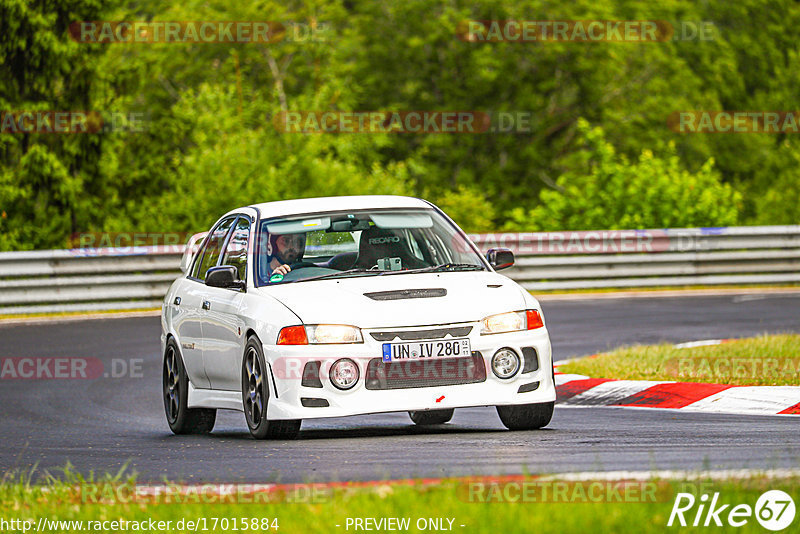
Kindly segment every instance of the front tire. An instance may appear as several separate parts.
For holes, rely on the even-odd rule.
[[[496,407],[499,416],[503,424],[510,430],[532,430],[539,429],[546,426],[551,421],[554,409],[555,401],[551,402],[521,405],[501,406]]]
[[[211,432],[215,424],[216,410],[205,408],[188,409],[188,391],[189,381],[175,338],[170,338],[167,343],[164,358],[162,377],[162,386],[166,418],[171,431],[175,434],[207,434]]]
[[[410,411],[408,412],[411,419],[415,424],[422,426],[443,424],[446,423],[452,419],[454,413],[454,409],[444,409],[440,410],[418,411]]]
[[[269,398],[269,388],[266,371],[267,369],[261,344],[255,336],[251,336],[246,345],[242,368],[242,391],[245,416],[251,435],[256,439],[295,439],[298,435],[302,420],[275,420],[271,421],[267,419],[267,409]]]

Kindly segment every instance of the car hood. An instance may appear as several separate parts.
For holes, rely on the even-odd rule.
[[[290,283],[260,288],[256,291],[276,298],[290,309],[306,324],[349,324],[364,328],[442,324],[477,321],[492,314],[524,309],[525,301],[521,287],[507,277],[491,272],[452,272],[442,273],[397,274]],[[422,298],[410,298],[402,294],[388,295],[389,300],[375,300],[364,293],[402,292],[407,290],[446,290],[445,295]],[[435,295],[444,291],[433,291]]]

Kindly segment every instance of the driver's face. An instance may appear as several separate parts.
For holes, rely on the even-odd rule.
[[[305,245],[305,234],[287,234],[278,237],[275,242],[281,256],[286,263],[291,263],[296,261],[304,251]]]

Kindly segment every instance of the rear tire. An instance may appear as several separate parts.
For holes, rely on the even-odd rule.
[[[442,410],[419,411],[410,411],[408,412],[411,419],[415,424],[422,426],[443,424],[446,423],[452,419],[454,413],[454,409],[440,409]]]
[[[215,425],[216,409],[200,408],[188,409],[188,391],[189,381],[175,338],[170,338],[167,343],[164,357],[162,377],[162,387],[166,418],[171,431],[176,434],[209,434]]]
[[[497,406],[497,412],[503,424],[510,430],[532,430],[539,429],[546,426],[551,421],[554,409],[555,401],[532,404],[505,406]]]
[[[267,420],[267,410],[269,398],[269,386],[267,376],[267,369],[260,341],[255,336],[251,336],[248,340],[245,351],[242,367],[242,391],[245,416],[251,435],[256,439],[295,439],[299,432],[302,420]]]

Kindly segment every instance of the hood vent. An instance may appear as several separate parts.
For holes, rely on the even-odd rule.
[[[442,297],[447,295],[447,290],[443,288],[432,288],[430,289],[412,289],[364,293],[364,296],[377,301],[398,300],[424,298]]]

